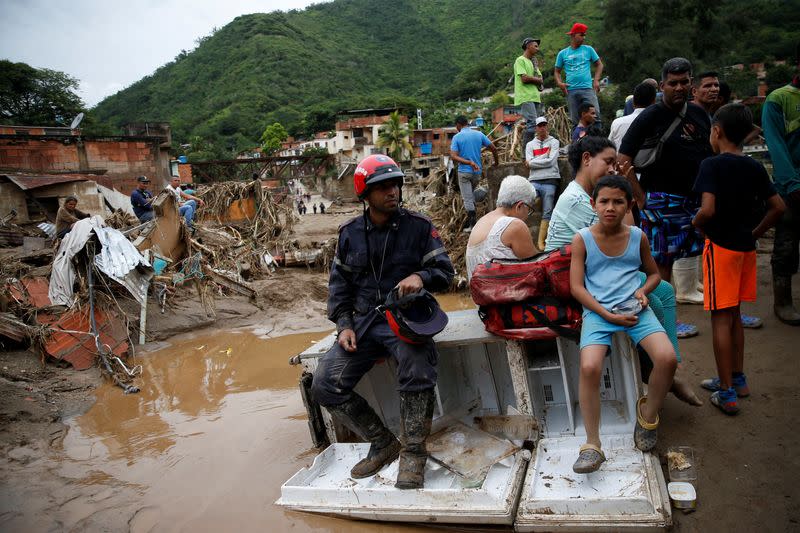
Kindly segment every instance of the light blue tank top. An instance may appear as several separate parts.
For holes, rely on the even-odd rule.
[[[642,232],[640,228],[631,225],[628,245],[623,253],[618,256],[608,256],[599,249],[589,228],[578,230],[586,246],[585,277],[584,283],[587,290],[603,307],[610,311],[614,306],[632,297],[634,292],[640,287],[639,269],[641,265],[640,249]]]

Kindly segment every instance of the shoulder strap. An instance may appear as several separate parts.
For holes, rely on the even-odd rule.
[[[685,117],[688,106],[688,103],[685,103],[682,109],[662,136],[659,142],[663,143],[668,138],[683,119]]]

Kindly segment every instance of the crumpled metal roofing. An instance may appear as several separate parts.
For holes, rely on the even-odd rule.
[[[36,318],[39,323],[48,324],[51,328],[49,337],[45,345],[45,353],[57,359],[62,359],[70,363],[77,370],[86,370],[94,365],[97,352],[97,348],[94,336],[90,332],[89,306],[85,304],[82,308],[72,310],[58,317],[45,313],[39,313]],[[127,338],[127,327],[120,317],[113,311],[106,311],[96,308],[95,317],[100,343],[109,346],[113,354],[121,357],[129,350],[129,344]]]
[[[4,177],[11,181],[23,190],[29,190],[42,187],[64,183],[92,180],[94,176],[90,176],[79,174],[40,175],[22,174],[0,174],[0,177]]]

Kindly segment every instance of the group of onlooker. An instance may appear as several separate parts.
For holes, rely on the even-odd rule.
[[[798,271],[800,231],[800,79],[773,93],[767,100],[762,122],[775,169],[772,181],[761,163],[743,154],[742,146],[759,132],[749,108],[728,102],[730,95],[715,72],[705,72],[693,78],[691,62],[678,56],[663,63],[660,83],[648,78],[634,88],[630,112],[614,121],[608,138],[599,136],[596,93],[603,66],[593,49],[581,49],[587,28],[576,23],[571,32],[571,45],[557,55],[555,79],[566,93],[574,128],[568,156],[575,177],[555,200],[561,181],[557,160],[560,142],[548,133],[548,121],[537,107],[542,80],[538,65],[532,62],[541,42],[536,38],[523,41],[524,54],[515,62],[516,96],[526,123],[525,161],[530,169],[529,177],[509,176],[501,182],[495,209],[473,223],[467,249],[467,274],[489,258],[521,259],[568,244],[572,246],[571,286],[573,295],[582,305],[580,405],[588,437],[574,466],[575,472],[594,472],[605,459],[599,439],[599,383],[603,362],[613,331],[626,331],[640,348],[643,378],[648,382],[648,394],[637,403],[636,446],[645,451],[655,447],[660,408],[667,391],[694,405],[702,404],[684,378],[675,374],[681,360],[678,339],[698,333],[696,327],[676,321],[676,301],[702,304],[710,312],[717,376],[703,380],[700,386],[711,391],[711,403],[728,415],[740,411],[739,399],[750,394],[744,370],[744,328],[762,326],[762,319],[741,313],[740,303],[756,300],[756,242],[770,227],[777,226],[772,263],[775,316],[787,324],[800,326],[800,317],[792,303],[791,276]],[[539,196],[542,216],[536,245],[526,223]],[[631,300],[638,302],[639,312],[615,312],[616,307]],[[594,81],[589,75],[591,63],[596,65]],[[487,138],[480,144],[492,147]]]

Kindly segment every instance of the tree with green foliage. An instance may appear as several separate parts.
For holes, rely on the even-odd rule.
[[[278,122],[274,122],[274,123],[266,127],[260,138],[263,153],[267,155],[271,155],[280,150],[282,142],[288,138],[288,134],[285,128]]]
[[[265,125],[280,122],[291,135],[307,135],[332,128],[337,111],[382,107],[400,108],[402,114],[412,116],[416,108],[423,108],[425,127],[453,124],[448,102],[490,96],[501,90],[509,90],[514,58],[519,57],[521,39],[531,34],[543,40],[538,58],[547,88],[553,88],[552,71],[557,52],[568,44],[565,33],[576,19],[589,25],[588,44],[594,46],[602,58],[612,85],[620,85],[620,99],[645,77],[658,78],[664,60],[681,55],[691,60],[696,70],[718,70],[739,63],[765,62],[790,58],[800,37],[800,0],[663,0],[604,0],[600,2],[567,0],[499,0],[495,2],[465,2],[457,0],[381,2],[377,0],[335,0],[288,12],[257,13],[241,16],[199,41],[195,49],[182,54],[143,79],[99,103],[96,109],[98,118],[116,127],[144,119],[170,121],[175,139],[182,143],[196,134],[228,149],[256,145]],[[374,25],[362,23],[377,12],[398,31],[376,31]],[[621,107],[617,101],[601,109]]]
[[[413,152],[413,148],[409,140],[409,130],[407,125],[402,123],[399,110],[390,114],[384,123],[380,128],[376,146],[386,148],[389,156],[396,160],[400,160],[405,159],[407,153],[409,154]]]
[[[512,103],[512,100],[508,94],[505,90],[499,90],[491,96],[490,103],[490,107],[494,108]]]
[[[78,88],[78,80],[63,72],[47,69],[37,69],[25,63],[15,63],[3,59],[0,63],[0,120],[11,124],[49,126],[69,126],[73,118],[84,109],[84,104],[75,92]]]

